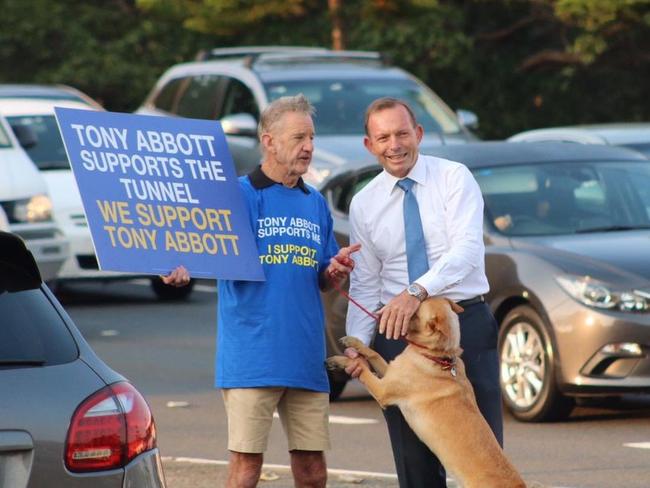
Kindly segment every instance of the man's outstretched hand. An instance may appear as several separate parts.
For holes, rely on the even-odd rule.
[[[325,271],[328,278],[333,284],[337,284],[347,277],[352,271],[354,267],[354,260],[349,256],[353,253],[357,251],[361,248],[361,244],[358,243],[353,245],[341,248],[337,254],[337,255],[331,258],[330,263]]]

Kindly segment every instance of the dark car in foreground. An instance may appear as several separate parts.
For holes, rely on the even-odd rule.
[[[0,232],[0,381],[0,488],[78,487],[107,488],[141,487],[146,488],[165,488],[159,451],[156,446],[156,429],[150,408],[140,393],[128,382],[97,357],[51,292],[42,282],[34,260],[22,241],[13,234]]]
[[[560,420],[571,412],[576,396],[615,395],[638,392],[650,392],[650,162],[639,153],[622,148],[554,142],[532,143],[487,142],[434,148],[426,153],[461,162],[470,168],[481,188],[485,202],[484,237],[486,248],[486,269],[491,289],[486,298],[500,325],[499,343],[500,379],[505,404],[515,417],[524,421]],[[332,209],[338,240],[346,243],[349,231],[348,208],[352,196],[380,171],[377,165],[346,169],[332,178],[323,191]],[[343,334],[347,300],[336,292],[326,295],[329,343]],[[342,389],[342,378],[336,387]]]

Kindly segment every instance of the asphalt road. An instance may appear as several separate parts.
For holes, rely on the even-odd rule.
[[[213,388],[214,370],[216,295],[209,285],[200,286],[186,303],[159,303],[147,286],[121,283],[101,284],[90,283],[70,285],[59,294],[62,302],[96,352],[112,367],[126,376],[144,393],[152,407],[158,427],[159,441],[170,488],[194,488],[224,486],[225,465],[228,455],[226,447],[226,421],[219,393]],[[650,396],[628,398],[616,403],[596,402],[577,408],[568,422],[551,424],[522,424],[505,415],[506,453],[528,482],[552,487],[599,488],[650,488]],[[396,487],[392,458],[380,410],[359,384],[351,383],[346,388],[342,400],[331,405],[331,429],[333,449],[327,454],[331,488],[357,485],[375,488]],[[265,458],[268,480],[261,485],[280,488],[293,486],[285,466],[289,463],[284,437],[278,422],[274,422],[269,448]]]

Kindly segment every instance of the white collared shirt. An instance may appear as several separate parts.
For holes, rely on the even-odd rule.
[[[426,243],[429,271],[414,281],[426,289],[430,296],[443,296],[456,301],[487,293],[489,285],[485,274],[483,232],[483,198],[479,187],[466,165],[432,156],[419,155],[415,165],[407,176],[417,183],[412,187],[419,207]],[[396,186],[397,178],[383,171],[367,184],[352,200],[350,207],[350,244],[361,243],[361,249],[353,255],[355,266],[350,279],[350,296],[368,309],[373,311],[379,303],[386,304],[409,285],[407,266],[403,212],[404,192]],[[348,307],[346,332],[369,344],[375,332],[376,322],[351,302]]]

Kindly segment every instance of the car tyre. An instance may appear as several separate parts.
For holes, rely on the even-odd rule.
[[[187,285],[180,287],[176,287],[165,284],[160,277],[155,277],[151,279],[151,285],[153,290],[159,299],[165,301],[176,301],[186,299],[191,293],[195,284],[195,280],[191,279]]]
[[[543,320],[531,306],[523,305],[515,308],[508,313],[501,323],[498,348],[500,365],[500,385],[504,401],[508,409],[516,419],[526,422],[538,422],[560,420],[568,417],[575,404],[574,399],[563,395],[557,385],[557,370],[554,346],[549,336]]]
[[[349,379],[348,375],[346,373],[339,371],[332,371],[328,370],[327,372],[329,381],[330,391],[329,397],[330,401],[334,401],[338,400],[345,388]]]

